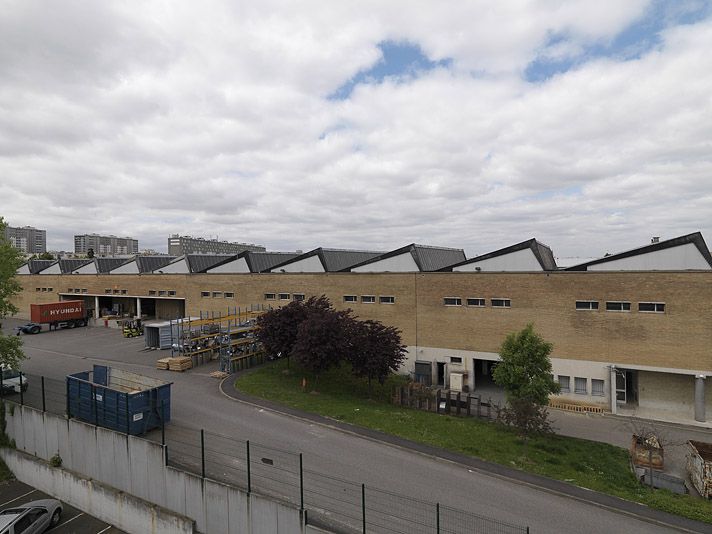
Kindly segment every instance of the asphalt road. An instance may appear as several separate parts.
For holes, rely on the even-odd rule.
[[[649,522],[640,518],[471,469],[467,467],[276,413],[226,398],[218,389],[218,381],[208,375],[217,365],[206,365],[184,373],[155,370],[155,360],[167,354],[157,351],[143,352],[143,338],[125,340],[118,330],[88,327],[23,337],[25,354],[30,358],[22,364],[26,372],[62,380],[66,374],[91,369],[93,363],[107,364],[172,382],[172,421],[180,425],[209,431],[304,454],[304,467],[356,482],[430,502],[436,502],[511,523],[530,526],[533,533],[577,532],[582,533],[607,532],[650,533],[679,531],[671,526]],[[7,320],[5,329],[13,327],[18,321]]]

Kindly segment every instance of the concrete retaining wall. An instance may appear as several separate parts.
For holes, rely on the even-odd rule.
[[[63,467],[85,478],[105,484],[122,492],[157,505],[176,514],[190,518],[195,521],[197,531],[208,533],[269,533],[302,534],[304,530],[302,515],[298,509],[288,504],[275,501],[165,465],[163,446],[135,436],[130,436],[82,422],[43,412],[32,408],[6,404],[7,435],[16,442],[16,449],[48,461],[56,452],[61,456]],[[27,469],[29,473],[13,471],[19,479],[36,485],[22,477],[33,477],[36,468],[30,468],[28,462],[17,462],[17,469]],[[64,485],[57,484],[56,491],[46,491],[71,503],[71,493],[66,493]],[[147,532],[145,524],[137,529],[119,526],[129,532]],[[94,514],[108,522],[112,521],[98,514]]]
[[[88,479],[70,471],[60,468],[55,468],[31,455],[9,449],[0,449],[0,455],[19,480],[52,495],[58,496],[64,501],[102,520],[130,533],[173,534],[192,534],[194,530],[194,520],[176,514],[94,480]]]

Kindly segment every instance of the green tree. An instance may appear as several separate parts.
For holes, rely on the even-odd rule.
[[[89,248],[87,251],[87,258],[94,258],[95,254],[94,250],[93,248]]]
[[[3,319],[18,312],[18,308],[11,303],[11,298],[22,290],[21,286],[16,277],[16,271],[22,264],[22,257],[20,251],[11,245],[5,237],[6,222],[0,216],[0,326]],[[22,342],[20,338],[13,335],[7,336],[0,330],[0,363],[18,369],[20,360],[25,357],[21,349]]]
[[[549,395],[560,392],[559,385],[553,379],[551,362],[549,356],[554,346],[547,342],[534,331],[533,325],[529,324],[522,331],[509,334],[500,348],[500,360],[493,372],[493,380],[505,389],[508,405],[500,414],[505,423],[516,427],[526,439],[530,434],[551,431],[546,408],[549,402]]]
[[[36,257],[38,258],[36,259],[45,260],[53,260],[55,259],[54,255],[48,252],[45,252]]]

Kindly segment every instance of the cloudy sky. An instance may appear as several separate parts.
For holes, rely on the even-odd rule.
[[[390,250],[412,242],[463,248],[470,257],[534,237],[550,245],[558,258],[587,258],[644,245],[653,236],[668,238],[699,230],[712,242],[712,5],[704,1],[578,0],[424,2],[402,1],[284,1],[120,2],[4,0],[0,14],[0,214],[13,226],[33,225],[47,230],[48,248],[72,250],[74,233],[107,233],[138,238],[140,247],[166,251],[168,234],[177,233],[264,244],[271,250],[311,249],[317,246]]]

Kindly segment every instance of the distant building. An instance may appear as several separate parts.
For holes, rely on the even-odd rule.
[[[179,256],[191,254],[234,255],[238,254],[244,251],[259,252],[266,252],[266,247],[259,245],[235,242],[221,241],[214,239],[197,238],[190,236],[181,236],[174,234],[168,238],[168,254],[172,256]]]
[[[83,235],[75,235],[74,238],[75,245],[74,250],[76,254],[87,254],[91,248],[96,256],[130,255],[138,253],[138,240],[129,237],[103,236],[95,234],[85,234]]]
[[[46,253],[46,230],[42,230],[28,226],[20,228],[7,226],[5,230],[5,238],[16,248],[27,254]]]

